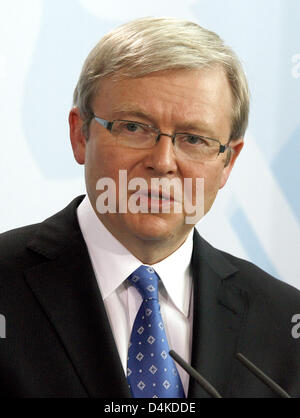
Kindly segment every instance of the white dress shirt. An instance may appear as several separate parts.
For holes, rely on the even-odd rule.
[[[93,209],[88,197],[86,196],[77,209],[77,214],[80,227],[87,246],[95,274],[101,293],[122,364],[126,376],[128,345],[132,327],[142,299],[137,289],[126,280],[131,273],[139,267],[142,263],[125,248],[106,228],[99,219]],[[190,263],[193,246],[193,234],[190,233],[183,245],[168,257],[152,266],[160,277],[159,292],[159,298],[162,316],[170,349],[173,349],[189,363],[191,355],[193,309],[192,294],[192,277],[190,271]],[[188,394],[189,376],[181,367],[176,364],[180,375],[186,396]]]

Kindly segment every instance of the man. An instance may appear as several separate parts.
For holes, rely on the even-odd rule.
[[[84,65],[74,96],[74,105],[69,117],[71,142],[76,162],[85,165],[87,196],[78,197],[65,209],[42,223],[11,231],[1,236],[0,293],[0,309],[6,320],[6,338],[0,341],[1,374],[0,383],[2,396],[25,397],[209,397],[168,354],[172,348],[205,377],[225,397],[272,397],[276,395],[236,359],[236,352],[243,353],[292,396],[300,396],[300,345],[291,333],[291,319],[300,309],[299,291],[273,278],[252,264],[215,249],[200,237],[194,226],[199,217],[199,192],[196,179],[203,179],[204,195],[200,217],[208,212],[220,188],[224,186],[244,143],[243,138],[247,125],[249,104],[247,83],[238,59],[217,35],[193,23],[175,19],[144,18],[126,24],[106,35],[91,52]],[[165,191],[162,183],[153,183],[155,179],[174,185]],[[191,179],[189,194],[184,189],[186,179]],[[197,215],[186,209],[186,199]]]

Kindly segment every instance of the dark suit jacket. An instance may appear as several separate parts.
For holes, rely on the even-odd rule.
[[[67,208],[40,224],[24,227],[0,235],[0,313],[6,317],[6,339],[0,339],[0,396],[13,397],[130,397],[127,384],[84,240],[77,221],[76,208],[83,197],[78,197]],[[245,355],[293,396],[300,396],[300,341],[291,336],[291,317],[300,311],[300,292],[286,284],[273,278],[252,264],[215,249],[195,232],[192,265],[194,284],[194,309],[192,365],[226,397],[269,397],[276,396],[263,384],[235,359],[235,352],[241,352]],[[191,379],[189,390],[189,397],[206,397],[205,392]]]

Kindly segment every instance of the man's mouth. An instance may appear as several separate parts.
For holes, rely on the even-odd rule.
[[[174,205],[175,199],[171,193],[167,193],[161,190],[148,189],[142,190],[142,189],[133,193],[131,196],[133,195],[138,199],[137,202],[141,207],[147,208],[148,211],[158,212],[161,209],[166,208],[164,209],[170,208]]]
[[[174,198],[172,194],[166,193],[160,190],[140,190],[134,193],[137,196],[141,196],[141,198],[147,198],[152,200],[167,201],[173,202],[174,200]]]

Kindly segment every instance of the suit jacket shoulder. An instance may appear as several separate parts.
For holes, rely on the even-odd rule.
[[[273,299],[279,301],[283,301],[286,297],[290,302],[295,301],[296,306],[300,307],[300,290],[276,278],[260,268],[253,263],[235,256],[224,251],[219,250],[215,248],[205,240],[197,234],[197,238],[196,239],[201,241],[201,257],[205,258],[214,270],[220,274],[224,270],[224,266],[228,264],[233,267],[235,274],[231,274],[231,283],[248,292],[253,296],[259,295],[263,297]]]
[[[0,234],[0,265],[6,268],[10,266],[16,268],[24,263],[30,264],[31,259],[33,264],[44,258],[36,257],[37,254],[52,258],[59,253],[65,248],[73,244],[73,240],[80,238],[80,231],[76,215],[76,208],[80,203],[84,196],[80,196],[75,199],[65,208],[59,212],[43,221],[42,222],[14,229]]]

